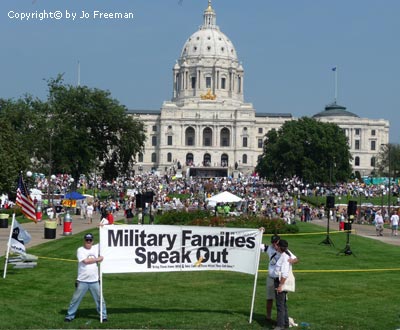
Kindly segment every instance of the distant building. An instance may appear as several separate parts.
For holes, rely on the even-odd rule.
[[[252,173],[262,152],[265,135],[271,129],[278,129],[287,120],[295,120],[290,113],[257,113],[251,103],[244,102],[244,70],[239,60],[234,46],[229,38],[216,26],[216,14],[209,1],[203,16],[203,25],[187,39],[183,47],[179,58],[173,68],[173,93],[171,101],[164,101],[160,111],[129,110],[129,113],[145,123],[148,137],[143,154],[137,155],[137,170],[158,170],[163,174],[178,170],[179,163],[184,171],[188,166],[207,167],[226,167],[231,171],[236,168],[243,173]],[[363,119],[349,112],[343,107],[333,104],[314,116],[318,120],[336,123],[346,131],[354,158],[353,165],[354,170],[359,170],[361,175],[368,174],[374,167],[374,160],[380,148],[380,144],[388,143],[389,129],[389,121]]]
[[[313,118],[322,122],[328,122],[335,123],[345,131],[353,158],[352,162],[353,172],[358,171],[361,176],[369,175],[376,165],[377,156],[382,146],[380,145],[389,143],[389,121],[381,119],[377,120],[365,118],[361,118],[357,115],[346,110],[346,108],[335,103],[334,103],[325,107],[325,110],[313,116]]]

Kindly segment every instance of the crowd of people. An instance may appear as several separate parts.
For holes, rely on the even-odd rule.
[[[301,198],[305,196],[320,196],[322,201],[327,194],[333,194],[336,198],[336,204],[340,204],[341,198],[345,196],[362,197],[366,200],[389,192],[380,185],[366,185],[357,181],[345,183],[337,183],[332,187],[304,184],[299,178],[295,177],[285,180],[278,185],[267,181],[255,175],[223,178],[201,178],[193,177],[176,179],[168,175],[157,175],[151,172],[141,172],[140,174],[129,177],[118,178],[110,182],[102,179],[99,175],[86,176],[82,175],[76,180],[71,180],[71,176],[67,174],[54,175],[52,180],[42,175],[35,176],[29,184],[49,197],[44,201],[35,200],[33,201],[44,209],[57,206],[62,201],[49,196],[68,193],[74,188],[84,192],[89,190],[94,192],[93,198],[88,198],[78,204],[81,216],[91,223],[94,217],[105,218],[108,210],[113,215],[118,209],[123,209],[127,217],[128,222],[136,215],[141,217],[171,210],[183,210],[206,209],[218,211],[218,214],[237,214],[260,215],[269,218],[282,218],[288,223],[295,221],[309,221],[327,216],[324,204],[314,206],[301,202]],[[219,206],[225,210],[216,209],[216,205],[207,202],[207,198],[222,191],[228,191],[242,198],[242,203],[230,204],[228,210],[226,205]],[[384,222],[389,223],[391,215],[385,207],[376,207],[372,205],[362,207],[362,214],[357,214],[356,221],[370,223],[374,221],[377,211],[381,211]],[[339,205],[330,210],[328,215],[339,223],[345,222],[347,217],[346,205]],[[399,191],[399,184],[391,184],[391,193],[394,203],[398,204],[397,196]],[[151,191],[152,196],[151,201],[137,201],[137,196]],[[4,194],[0,199],[1,207],[8,207],[13,204]],[[103,191],[110,191],[110,197],[106,201],[95,198]],[[185,199],[170,196],[185,195]],[[53,210],[54,214],[59,213]]]

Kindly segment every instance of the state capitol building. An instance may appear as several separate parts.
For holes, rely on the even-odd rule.
[[[136,170],[156,170],[163,174],[167,173],[181,165],[184,174],[189,167],[204,168],[226,168],[230,174],[235,167],[244,174],[252,173],[263,150],[263,145],[266,133],[272,129],[278,130],[285,121],[296,120],[290,113],[278,113],[256,112],[252,104],[244,101],[244,71],[232,42],[217,26],[216,14],[209,0],[208,5],[203,14],[203,22],[198,31],[194,32],[184,43],[180,56],[173,68],[172,100],[163,102],[161,110],[155,111],[128,110],[129,114],[144,122],[147,138],[143,154],[136,156],[137,163]],[[355,114],[346,110],[346,107],[334,103],[325,107],[323,111],[316,113],[312,118],[325,122],[335,123],[345,131],[353,158],[352,162],[353,172],[359,171],[361,175],[368,175],[375,168],[375,161],[381,146],[389,142],[389,124],[388,120],[361,118]]]

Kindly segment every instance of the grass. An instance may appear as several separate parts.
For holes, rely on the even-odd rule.
[[[103,286],[109,317],[109,323],[99,323],[94,303],[89,293],[83,300],[76,319],[71,323],[64,323],[63,319],[73,292],[77,269],[75,258],[76,248],[81,245],[81,233],[27,249],[29,253],[39,256],[38,266],[33,269],[8,269],[7,278],[0,280],[1,307],[0,329],[91,329],[95,328],[134,329],[269,329],[264,321],[265,311],[265,280],[268,259],[262,254],[258,277],[253,322],[248,324],[254,277],[246,274],[226,272],[199,272],[120,274],[108,274],[103,276]],[[375,240],[351,235],[350,243],[354,255],[348,256],[340,253],[347,243],[345,233],[330,234],[335,246],[319,244],[326,236],[321,227],[308,223],[299,223],[300,234],[283,236],[289,243],[289,247],[300,260],[295,269],[297,292],[289,295],[289,314],[298,323],[305,322],[310,324],[309,329],[333,330],[341,329],[358,330],[395,329],[400,328],[398,307],[400,303],[397,284],[400,269],[397,265],[398,247],[385,244]],[[5,258],[0,258],[2,271]],[[270,236],[265,236],[263,241],[268,242]]]

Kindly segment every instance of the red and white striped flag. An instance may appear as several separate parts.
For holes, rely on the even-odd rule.
[[[34,204],[27,190],[23,180],[22,173],[21,173],[19,177],[17,191],[16,204],[20,206],[22,208],[22,212],[27,218],[36,222],[36,213]]]

